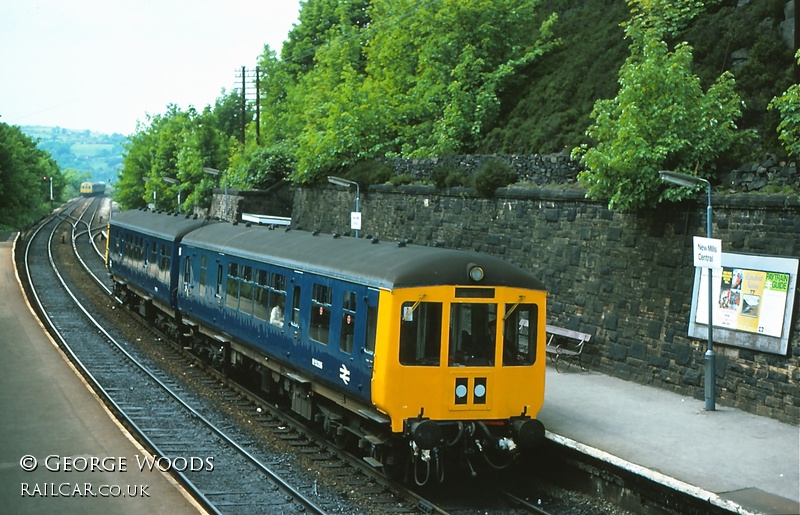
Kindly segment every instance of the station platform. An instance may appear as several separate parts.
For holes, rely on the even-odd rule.
[[[579,366],[561,367],[560,373],[548,363],[544,406],[538,417],[545,426],[548,438],[677,490],[688,493],[734,513],[800,515],[800,427],[716,404],[716,411],[706,411],[704,401],[614,378],[592,371],[582,371]]]
[[[3,357],[0,361],[0,489],[0,512],[19,514],[103,514],[112,513],[138,515],[165,513],[205,513],[171,477],[157,471],[140,471],[136,457],[148,455],[105,408],[46,333],[30,309],[22,293],[13,265],[12,251],[14,234],[2,233],[0,237],[0,348]],[[91,471],[93,458],[97,458],[95,471]]]

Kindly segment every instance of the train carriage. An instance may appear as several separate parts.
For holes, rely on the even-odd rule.
[[[154,308],[175,319],[175,311],[178,275],[173,271],[173,265],[178,262],[178,243],[184,235],[204,225],[216,222],[194,217],[189,218],[171,214],[158,214],[144,210],[132,210],[114,214],[109,223],[109,235],[106,259],[108,270],[115,284],[115,294],[127,303],[134,302],[143,316],[151,317]]]
[[[93,196],[104,195],[106,186],[104,182],[83,182],[80,187],[80,191],[81,195],[86,196]]]
[[[263,390],[288,396],[293,410],[311,420],[320,421],[331,436],[341,443],[356,440],[370,462],[394,471],[400,465],[413,472],[418,484],[442,477],[446,455],[469,459],[481,454],[492,466],[535,446],[543,438],[544,428],[535,418],[541,408],[544,394],[546,293],[542,283],[525,270],[486,254],[297,231],[221,223],[208,224],[151,212],[144,215],[117,215],[110,224],[154,239],[149,244],[173,243],[169,289],[176,295],[158,298],[159,309],[163,302],[182,342],[224,369],[256,379]],[[152,276],[116,272],[120,288],[148,297],[155,294]],[[115,237],[113,230],[109,253],[110,270],[121,267],[110,258],[135,234]],[[129,268],[145,267],[140,259],[132,259]]]

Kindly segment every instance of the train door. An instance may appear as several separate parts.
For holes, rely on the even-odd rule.
[[[184,256],[183,277],[183,290],[184,294],[187,298],[191,295],[193,287],[192,280],[192,269],[191,256],[188,255]],[[179,249],[179,252],[183,249]]]

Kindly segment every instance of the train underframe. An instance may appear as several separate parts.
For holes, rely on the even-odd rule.
[[[405,420],[403,434],[392,433],[389,418],[335,390],[314,382],[299,372],[227,337],[179,315],[168,307],[129,289],[126,285],[116,284],[115,295],[121,302],[150,322],[161,332],[190,351],[199,359],[250,389],[260,391],[268,400],[280,403],[304,419],[316,423],[332,444],[356,453],[372,466],[381,470],[389,477],[422,486],[445,481],[448,468],[474,477],[486,469],[504,469],[523,453],[535,448],[544,438],[544,425],[524,413],[506,420],[481,421],[477,420],[449,421],[435,421],[421,417]]]

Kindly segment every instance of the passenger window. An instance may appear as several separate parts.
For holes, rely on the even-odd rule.
[[[496,328],[497,312],[497,305],[493,303],[453,303],[450,308],[450,338],[448,354],[448,366],[493,366],[496,358],[496,344],[497,332]]]
[[[526,366],[531,365],[535,362],[537,346],[538,308],[538,304],[505,304],[506,311],[503,335],[503,366]]]
[[[206,255],[201,255],[200,260],[199,286],[199,293],[202,298],[206,295],[207,275],[207,270],[208,264]]]
[[[228,272],[226,286],[226,306],[233,309],[238,309],[239,291],[239,282],[237,281],[238,271],[238,267],[236,263],[229,263],[228,268]]]
[[[441,351],[442,303],[432,302],[405,302],[401,307],[399,358],[401,364],[411,366],[438,366],[440,362]]]
[[[330,313],[332,296],[331,287],[319,284],[314,284],[312,288],[312,294],[310,324],[309,335],[312,340],[323,344],[327,344],[329,340],[330,326]]]
[[[348,291],[344,293],[342,319],[341,323],[340,350],[348,354],[352,353],[355,328],[356,310],[356,293]]]

